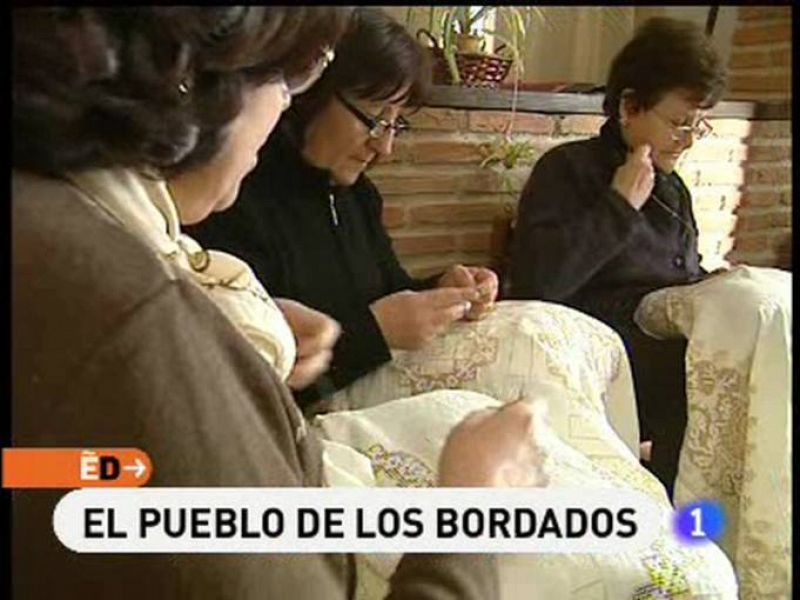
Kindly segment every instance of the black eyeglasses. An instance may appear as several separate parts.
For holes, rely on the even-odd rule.
[[[368,128],[369,137],[373,139],[381,139],[390,129],[396,137],[407,131],[411,128],[409,122],[400,115],[393,123],[385,119],[372,117],[359,109],[337,92],[335,95],[342,104],[360,121]]]

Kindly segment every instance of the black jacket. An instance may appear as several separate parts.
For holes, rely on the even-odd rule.
[[[667,175],[657,170],[653,194],[638,212],[610,186],[615,170],[625,162],[627,150],[616,120],[610,119],[602,126],[599,137],[565,144],[548,151],[536,164],[521,196],[513,242],[509,289],[510,297],[554,301],[573,306],[613,325],[628,325],[637,304],[644,295],[658,288],[697,281],[706,273],[701,267],[697,246],[697,230],[688,189],[676,173]],[[680,219],[659,204],[659,200],[671,208]]]
[[[342,334],[335,347],[331,370],[315,384],[295,396],[302,405],[347,385],[391,359],[389,348],[369,308],[370,304],[383,296],[405,289],[422,289],[433,286],[433,279],[415,280],[407,274],[398,261],[382,223],[382,198],[373,184],[363,175],[350,187],[333,186],[328,172],[309,165],[283,130],[278,129],[260,152],[258,167],[244,180],[237,202],[227,211],[214,215],[198,226],[186,230],[206,247],[229,251],[249,262],[271,296],[295,299],[336,319],[342,326]]]

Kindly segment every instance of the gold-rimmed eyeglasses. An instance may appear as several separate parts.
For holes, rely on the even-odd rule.
[[[672,141],[679,142],[684,142],[691,135],[700,140],[708,136],[713,132],[713,128],[705,117],[701,117],[695,125],[677,125],[670,119],[656,110],[651,108],[651,111],[669,128]]]

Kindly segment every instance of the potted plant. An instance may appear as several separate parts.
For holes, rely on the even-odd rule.
[[[419,29],[418,37],[423,33],[431,44],[434,59],[436,78],[440,83],[460,84],[493,87],[501,83],[513,66],[519,76],[522,71],[521,49],[531,18],[545,19],[544,14],[539,7],[456,6],[452,7],[429,7],[428,29]],[[492,52],[487,52],[487,36],[492,36],[500,45]],[[502,24],[503,32],[498,31],[497,26]],[[490,28],[486,23],[493,23],[495,28]]]
[[[487,6],[472,7],[468,6],[459,6],[446,9],[443,19],[443,31],[445,36],[452,36],[448,43],[454,44],[458,52],[476,54],[481,53],[485,47],[485,39],[477,25],[487,16],[488,11],[495,7]]]
[[[426,32],[439,59],[445,62],[451,83],[458,84],[471,74],[467,71],[483,55],[489,59],[502,59],[508,62],[513,81],[511,113],[505,127],[496,140],[481,146],[483,158],[480,166],[498,171],[502,175],[505,192],[512,193],[510,171],[519,165],[532,162],[537,156],[536,150],[529,140],[515,137],[513,127],[520,81],[524,68],[520,50],[523,46],[532,18],[548,23],[546,15],[540,7],[492,6],[460,7],[430,7],[428,14],[428,30],[419,30]],[[496,42],[501,42],[493,55],[485,52],[487,35],[493,36]],[[493,15],[494,27],[490,28],[483,25]],[[437,15],[439,25],[438,30],[434,31]],[[497,29],[502,24],[502,33]],[[440,72],[444,69],[439,65]]]

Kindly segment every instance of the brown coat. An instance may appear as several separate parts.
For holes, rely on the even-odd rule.
[[[13,177],[12,367],[13,371],[12,437],[14,446],[137,447],[147,451],[155,466],[150,486],[321,486],[321,448],[312,433],[294,441],[300,424],[288,389],[198,287],[186,277],[170,275],[147,247],[81,198],[81,193],[64,181],[17,173]],[[13,498],[13,590],[15,598],[249,598],[336,599],[351,596],[355,582],[352,556],[342,554],[254,555],[96,555],[71,553],[57,541],[52,530],[52,509],[63,492],[17,491]],[[400,599],[481,599],[496,597],[496,575],[492,557],[459,555],[410,555],[401,562],[389,597]]]

